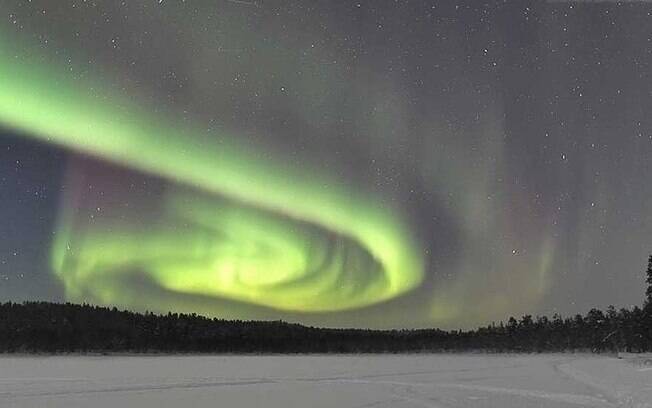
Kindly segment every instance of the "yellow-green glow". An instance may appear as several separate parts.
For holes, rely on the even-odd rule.
[[[118,92],[99,79],[84,82],[71,77],[65,66],[46,57],[30,58],[27,45],[10,42],[4,34],[0,39],[0,125],[30,137],[171,181],[171,186],[161,200],[163,210],[153,227],[112,221],[81,225],[72,212],[61,210],[58,233],[53,246],[52,263],[71,300],[91,300],[128,306],[112,283],[133,272],[144,273],[162,288],[179,293],[211,296],[293,311],[334,311],[361,307],[394,298],[418,286],[424,277],[420,246],[412,237],[399,211],[386,205],[380,197],[362,193],[320,170],[294,167],[238,142],[235,134],[209,132],[196,121],[179,118],[154,107],[146,106],[127,92]],[[165,308],[158,303],[151,308]]]

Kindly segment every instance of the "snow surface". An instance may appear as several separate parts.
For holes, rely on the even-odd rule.
[[[88,408],[134,407],[138,408],[195,407],[283,407],[330,408],[399,407],[652,407],[652,366],[646,361],[587,355],[414,355],[395,355],[201,356],[50,356],[0,357],[0,408],[7,408]]]

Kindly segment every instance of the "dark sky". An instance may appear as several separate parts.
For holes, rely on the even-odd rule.
[[[466,327],[514,315],[582,312],[592,307],[625,306],[642,303],[644,262],[652,248],[652,4],[644,2],[573,2],[277,1],[0,1],[0,235],[0,300],[65,300],[105,304],[141,310],[198,312],[228,318],[282,319],[316,325],[375,327]]]

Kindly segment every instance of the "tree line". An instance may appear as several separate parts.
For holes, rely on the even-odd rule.
[[[611,306],[604,311],[593,309],[584,315],[565,317],[556,314],[551,317],[526,315],[518,319],[511,317],[506,321],[471,330],[457,330],[447,331],[435,329],[391,330],[335,329],[309,327],[278,321],[251,321],[212,319],[194,314],[169,313],[165,315],[139,313],[83,304],[39,302],[7,303],[0,304],[0,352],[46,352],[50,353],[81,352],[242,353],[349,353],[474,351],[497,352],[554,352],[573,351],[614,352],[618,351],[641,352],[652,351],[652,254],[648,261],[644,305],[618,310]]]

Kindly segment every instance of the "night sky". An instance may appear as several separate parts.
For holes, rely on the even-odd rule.
[[[494,2],[190,0],[104,1],[0,0],[0,301],[43,300],[86,302],[136,310],[193,312],[226,318],[286,320],[319,326],[464,328],[525,314],[579,313],[595,307],[640,305],[644,290],[644,266],[652,241],[652,2]]]

